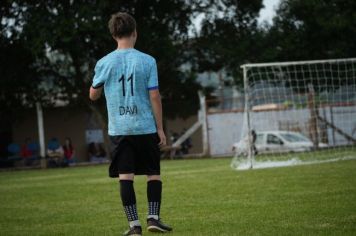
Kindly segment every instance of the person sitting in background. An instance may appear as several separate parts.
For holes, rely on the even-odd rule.
[[[37,142],[33,141],[28,144],[28,149],[33,153],[34,157],[38,158],[39,160],[40,156],[39,151],[40,147],[39,149],[39,144]]]
[[[63,146],[64,156],[64,160],[65,164],[70,165],[70,164],[74,164],[76,162],[75,157],[75,151],[73,147],[71,139],[68,136],[65,140],[65,144]]]
[[[31,140],[30,138],[26,138],[24,143],[21,147],[20,155],[23,160],[25,165],[28,166],[32,165],[34,160],[36,160],[38,157],[38,146],[35,142],[31,142]]]
[[[14,166],[15,162],[16,162],[21,160],[20,151],[21,151],[20,146],[19,144],[12,142],[14,143],[10,143],[7,147],[8,154],[7,161],[9,165],[10,166]]]
[[[25,143],[21,146],[20,155],[23,158],[27,158],[32,156],[32,152],[28,147],[29,142],[30,144],[30,140],[31,139],[27,138],[25,139]]]
[[[104,149],[100,143],[97,143],[91,142],[89,145],[88,151],[90,160],[92,162],[96,162],[101,163],[107,160],[106,157],[106,153]]]
[[[49,142],[47,148],[47,155],[49,159],[49,161],[48,163],[49,167],[56,167],[62,165],[64,156],[63,148],[62,147],[59,143],[57,138],[52,138]]]

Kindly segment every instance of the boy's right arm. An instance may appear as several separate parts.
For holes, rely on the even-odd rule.
[[[110,67],[105,66],[101,61],[98,61],[95,67],[95,72],[92,85],[90,88],[89,93],[89,98],[93,101],[99,99],[102,93],[102,90],[106,80],[110,77]]]
[[[90,87],[89,96],[89,98],[93,101],[94,101],[100,98],[100,97],[102,93],[102,87],[98,88],[96,88]]]

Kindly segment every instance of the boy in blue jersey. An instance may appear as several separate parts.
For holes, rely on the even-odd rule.
[[[162,185],[160,174],[160,154],[159,145],[166,145],[166,138],[163,130],[162,119],[162,105],[158,85],[157,66],[154,58],[133,48],[137,39],[136,23],[133,17],[126,13],[117,13],[112,15],[108,25],[112,36],[118,44],[118,48],[98,61],[95,67],[95,74],[89,94],[91,100],[97,100],[101,95],[103,88],[105,93],[109,121],[108,132],[113,144],[112,159],[109,169],[109,176],[114,178],[119,177],[120,185],[120,194],[125,213],[129,222],[129,230],[123,235],[142,235],[142,229],[137,213],[135,193],[133,183],[135,175],[147,175],[147,190],[148,206],[147,229],[153,232],[170,232],[172,228],[162,223],[159,216],[161,203]]]

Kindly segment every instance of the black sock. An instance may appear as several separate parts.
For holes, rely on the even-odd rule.
[[[159,218],[161,201],[162,189],[162,182],[159,180],[152,180],[147,182],[147,188],[148,208],[148,218],[154,218],[158,220]]]
[[[133,181],[129,180],[120,180],[120,192],[121,198],[125,213],[129,222],[131,228],[132,227],[136,225],[139,225],[138,219],[138,215],[136,205],[136,200],[135,193],[133,185]]]

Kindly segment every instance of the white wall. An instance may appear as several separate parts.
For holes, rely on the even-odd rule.
[[[244,113],[232,112],[223,113],[207,114],[208,123],[209,149],[211,156],[228,155],[232,154],[232,145],[246,135],[247,131],[246,123],[244,117]],[[250,120],[251,128],[257,131],[280,130],[288,124],[292,124],[289,128],[293,128],[298,130],[306,136],[309,137],[308,127],[310,115],[309,109],[294,109],[292,110],[271,111],[261,112],[252,112],[250,115]],[[343,107],[333,107],[332,113],[334,125],[349,135],[356,139],[356,106],[345,106]],[[334,131],[329,126],[327,129],[327,138],[330,145],[335,146],[352,144],[345,137]],[[319,108],[319,116],[326,118],[331,124],[331,116],[330,107]]]

